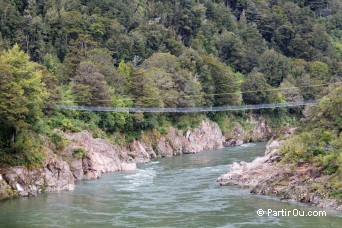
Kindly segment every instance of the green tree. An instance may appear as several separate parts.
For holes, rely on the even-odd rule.
[[[282,95],[283,95],[287,102],[293,102],[304,101],[303,96],[301,93],[301,92],[300,88],[296,87],[290,80],[286,80],[281,83],[279,88]]]
[[[302,76],[302,77],[298,79],[298,84],[301,88],[301,91],[303,96],[305,100],[313,100],[320,97],[320,94],[324,88],[325,87],[315,87],[311,85],[323,84],[323,81],[312,78],[310,74],[306,74]]]
[[[8,130],[12,128],[13,133],[18,129],[23,128],[27,128],[28,126],[25,120],[25,116],[29,114],[29,109],[27,108],[28,100],[24,95],[24,90],[19,84],[15,82],[12,69],[8,65],[1,62],[0,67],[1,67],[0,76],[0,119],[2,131]]]
[[[135,99],[135,106],[138,107],[164,107],[164,103],[162,99],[161,92],[156,86],[153,82],[151,77],[147,76],[147,77],[144,69],[140,69],[140,70],[135,71],[132,77],[131,94],[134,94],[133,95]]]
[[[117,69],[118,74],[120,75],[124,82],[123,86],[124,90],[124,92],[128,92],[132,82],[131,81],[132,76],[133,72],[133,68],[130,64],[126,63],[122,60],[119,64],[118,68]]]
[[[179,63],[177,57],[172,55],[168,53],[156,53],[151,56],[151,57],[147,59],[143,62],[142,67],[146,69],[154,67],[157,68],[161,68],[165,70],[166,72],[171,73],[172,73],[178,70],[179,68]]]
[[[276,100],[276,95],[273,90],[274,88],[268,84],[263,73],[252,71],[247,77],[241,88],[242,93],[243,101],[248,104],[256,104],[271,103]]]
[[[87,51],[86,56],[87,54],[86,60],[92,62],[99,70],[101,74],[103,74],[108,85],[109,85],[116,90],[114,91],[118,94],[124,94],[125,91],[127,91],[127,87],[129,83],[127,80],[129,80],[129,77],[122,73],[120,65],[122,65],[120,62],[118,69],[118,70],[114,67],[115,62],[112,57],[111,53],[108,49],[96,48],[91,50]]]
[[[89,62],[81,62],[77,70],[76,75],[72,81],[73,85],[73,91],[77,97],[77,102],[82,105],[94,105],[94,106],[98,105],[102,106],[104,105],[108,106],[111,102],[109,94],[109,88],[107,83],[106,83],[104,75],[102,75],[97,67],[93,63]]]
[[[80,34],[77,39],[71,41],[69,47],[69,49],[64,61],[65,69],[65,73],[68,77],[67,80],[71,80],[75,75],[78,66],[82,61],[86,60],[88,52],[92,50],[93,49],[98,47],[98,43],[92,40],[92,38],[88,35],[86,35]]]
[[[150,68],[145,71],[144,72],[144,78],[151,82],[151,83],[154,87],[158,88],[160,95],[161,98],[165,107],[177,107],[179,95],[175,88],[176,86],[173,80],[173,76],[172,74],[165,71],[164,69],[160,68]]]
[[[209,94],[212,94],[209,96],[207,96],[207,102],[209,105],[212,101],[216,105],[228,105],[239,104],[241,101],[241,96],[239,93],[239,86],[238,81],[236,76],[233,72],[229,67],[222,63],[217,59],[213,57],[208,55],[209,56],[202,56],[203,64],[201,72],[201,76],[200,80],[201,80],[204,87],[204,91]]]
[[[197,77],[199,76],[195,75],[195,77],[192,73],[185,70],[181,70],[174,75],[174,80],[178,94],[178,107],[194,107],[203,105],[204,101],[202,89],[202,86]]]
[[[185,50],[179,58],[180,67],[184,69],[186,69],[195,74],[196,74],[197,72],[198,74],[203,62],[200,56],[196,50],[189,48]]]
[[[41,67],[37,64],[29,60],[29,56],[19,49],[19,45],[16,45],[10,50],[0,53],[0,71],[1,75],[0,80],[1,80],[0,87],[0,122],[2,122],[1,126],[4,126],[6,130],[11,132],[12,139],[14,140],[17,134],[33,126],[42,116],[42,110],[44,103],[48,97],[48,93],[42,80],[43,77]]]
[[[329,68],[327,64],[319,61],[314,61],[309,64],[309,72],[313,79],[314,78],[319,80],[328,81],[329,81],[331,77],[331,75],[329,71]]]
[[[273,86],[278,86],[282,81],[284,77],[288,74],[289,68],[290,63],[286,57],[276,52],[276,51],[272,49],[264,52],[260,58],[259,62],[260,70],[265,76],[267,80],[268,84],[272,85]]]
[[[237,35],[232,32],[223,31],[220,35],[216,36],[216,40],[215,43],[216,47],[219,51],[219,56],[221,60],[229,64],[230,64],[236,69],[244,72],[249,71],[250,68],[253,68],[253,66],[247,66],[250,65],[246,63],[246,51],[242,42]]]

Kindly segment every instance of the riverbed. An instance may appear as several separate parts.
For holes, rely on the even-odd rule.
[[[320,209],[292,202],[284,202],[275,197],[263,196],[250,194],[248,189],[231,186],[220,187],[216,182],[217,177],[228,171],[231,164],[236,161],[251,161],[257,156],[263,155],[265,148],[265,143],[247,144],[240,147],[228,148],[212,151],[207,151],[197,154],[157,159],[149,163],[138,165],[138,170],[130,172],[121,172],[106,174],[101,179],[95,180],[78,182],[75,191],[43,194],[33,198],[24,198],[9,200],[0,203],[0,227],[158,227],[297,227],[342,227],[342,214],[335,212],[327,211],[327,216],[313,217],[303,216],[258,216],[256,212],[260,209],[277,211],[281,210],[302,212],[306,214],[310,211],[319,211]]]

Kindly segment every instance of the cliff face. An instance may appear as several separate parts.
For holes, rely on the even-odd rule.
[[[225,140],[218,125],[205,120],[196,129],[184,132],[170,127],[166,135],[162,135],[153,142],[145,140],[134,141],[126,147],[122,147],[114,145],[103,139],[94,139],[90,133],[86,131],[75,133],[61,133],[68,139],[69,143],[65,149],[61,153],[57,155],[50,153],[46,158],[42,168],[30,170],[24,167],[13,167],[6,169],[0,171],[0,199],[18,196],[26,196],[35,195],[40,192],[47,192],[69,190],[74,190],[76,180],[100,178],[105,173],[117,171],[136,170],[136,163],[148,162],[155,157],[169,157],[185,153],[197,153],[204,150],[218,149],[223,148],[223,144]]]
[[[293,167],[291,164],[277,163],[280,159],[278,152],[283,141],[272,141],[266,146],[265,156],[256,158],[256,159],[249,163],[243,161],[239,163],[233,163],[229,172],[219,177],[218,181],[220,185],[236,185],[249,188],[252,193],[267,195],[275,195],[280,197],[283,199],[290,199],[300,202],[312,204],[322,208],[331,209],[342,211],[342,204],[341,200],[333,199],[329,198],[329,195],[325,188],[326,183],[330,176],[323,173],[321,169],[316,167],[311,164],[302,164],[297,167]],[[293,128],[289,130],[293,133]]]
[[[8,169],[3,171],[0,189],[0,199],[5,198],[16,196],[24,196],[35,195],[43,191],[46,192],[50,192],[68,190],[73,190],[75,187],[74,177],[73,176],[68,163],[64,161],[60,158],[54,155],[48,155],[43,164],[43,168],[36,169],[30,170],[24,167],[12,167]]]
[[[129,166],[127,165],[132,163],[133,167],[133,158],[129,156],[129,151],[125,148],[114,145],[103,139],[94,139],[90,132],[84,131],[77,133],[65,133],[63,134],[68,140],[70,142],[64,151],[61,153],[59,155],[67,160],[71,170],[76,180],[89,179],[95,179],[101,177],[103,173],[126,170]],[[77,154],[78,150],[82,152]]]
[[[180,130],[170,127],[167,130],[168,133],[165,135],[160,135],[157,140],[148,137],[137,142],[133,142],[142,145],[144,149],[150,153],[154,156],[163,157],[170,157],[182,154],[198,153],[204,150],[222,149],[225,139],[220,128],[216,123],[212,123],[206,120],[201,122],[198,128],[184,132]],[[152,146],[147,141],[152,142]]]
[[[266,119],[262,116],[258,115],[252,115],[251,113],[246,121],[246,124],[250,127],[242,127],[240,123],[235,124],[235,125],[231,131],[223,133],[226,139],[226,143],[225,141],[224,146],[228,147],[233,146],[238,146],[244,144],[242,143],[253,142],[266,141],[268,140],[272,137],[274,133],[271,128],[267,123]]]

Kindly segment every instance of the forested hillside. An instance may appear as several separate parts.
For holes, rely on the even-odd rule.
[[[175,0],[168,1],[125,0],[0,0],[0,150],[2,163],[20,164],[37,162],[43,157],[37,135],[49,137],[58,147],[63,145],[63,138],[52,130],[56,128],[67,131],[91,130],[98,137],[121,133],[126,134],[126,139],[137,137],[140,131],[156,128],[163,132],[166,125],[175,124],[179,127],[186,127],[202,116],[171,114],[164,115],[59,111],[52,108],[59,104],[94,106],[143,107],[185,107],[254,104],[318,99],[324,95],[326,84],[340,82],[342,75],[342,2],[338,0]],[[302,111],[297,108],[288,110],[274,110],[272,114],[283,115],[287,112],[298,114]],[[215,114],[209,113],[209,117],[215,119]],[[117,144],[122,138],[115,138]]]

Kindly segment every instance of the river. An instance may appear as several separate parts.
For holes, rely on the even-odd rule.
[[[42,194],[33,198],[24,198],[9,200],[0,203],[0,227],[96,227],[237,227],[342,227],[342,214],[328,211],[327,216],[319,217],[309,217],[293,216],[285,217],[265,216],[258,216],[256,212],[259,209],[271,209],[275,211],[283,209],[289,211],[294,209],[305,212],[321,210],[314,207],[310,207],[292,202],[284,202],[274,197],[262,196],[250,194],[248,190],[231,186],[220,187],[216,182],[217,178],[228,170],[233,162],[242,160],[250,161],[254,158],[263,154],[265,149],[265,143],[249,144],[238,147],[220,150],[203,152],[195,155],[184,155],[171,158],[163,158],[155,160],[151,163],[138,165],[138,170],[133,172],[121,172],[106,174],[100,180],[82,181],[78,182],[75,191],[67,192]]]

